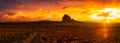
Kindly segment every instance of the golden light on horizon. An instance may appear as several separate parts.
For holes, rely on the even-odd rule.
[[[72,7],[64,9],[53,10],[51,11],[40,9],[39,9],[31,13],[31,12],[17,11],[16,12],[14,15],[9,15],[7,14],[3,16],[4,18],[16,20],[21,20],[25,19],[24,20],[28,21],[26,20],[30,21],[29,20],[33,21],[42,20],[50,20],[57,21],[61,21],[62,18],[64,14],[68,14],[72,19],[79,21],[86,22],[86,21],[91,22],[97,22],[106,23],[110,23],[118,21],[119,22],[118,18],[119,20],[120,18],[120,10],[116,8],[104,8],[103,10],[99,9],[96,10],[91,8],[91,10],[90,8],[88,12],[87,10],[77,7],[74,8]],[[21,19],[22,17],[23,19]]]
[[[41,3],[37,4],[39,3],[35,3],[31,4],[29,3],[22,5],[19,6],[23,6],[17,9],[10,9],[7,11],[11,13],[3,12],[3,16],[1,18],[6,20],[0,20],[4,22],[5,21],[37,21],[44,20],[57,21],[61,21],[63,16],[65,15],[63,14],[68,14],[71,18],[77,21],[84,22],[96,22],[109,23],[116,22],[120,22],[120,9],[117,8],[120,8],[120,7],[116,5],[115,1],[112,2],[112,1],[107,0],[106,3],[101,1],[101,2],[94,1],[88,0],[84,2],[83,0],[83,2],[79,1],[67,1],[59,2],[59,4],[55,5],[57,4],[49,3]],[[112,4],[107,4],[110,2]],[[11,15],[9,14],[14,13]],[[26,7],[27,5],[28,9]],[[70,3],[75,3],[73,4]]]
[[[111,23],[118,20],[115,20],[119,18],[120,18],[120,10],[116,8],[106,8],[103,10],[99,10],[99,12],[95,14],[93,14],[89,17],[93,20],[97,20],[104,23]]]

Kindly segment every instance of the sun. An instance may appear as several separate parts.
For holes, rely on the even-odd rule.
[[[120,14],[119,16],[120,12],[120,10],[119,10],[115,8],[106,8],[102,10],[99,10],[99,12],[95,14],[90,15],[90,17],[93,21],[94,20],[106,23],[112,23],[110,22],[115,21],[115,19],[120,18]]]

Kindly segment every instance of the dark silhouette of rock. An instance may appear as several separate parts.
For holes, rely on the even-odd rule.
[[[69,22],[79,22],[72,19],[71,18],[69,15],[65,14],[62,19],[62,22],[66,23]]]
[[[71,21],[71,17],[70,17],[66,14],[65,14],[62,19],[62,22],[70,22]]]

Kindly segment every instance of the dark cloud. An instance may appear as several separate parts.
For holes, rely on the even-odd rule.
[[[58,1],[61,1],[59,0],[0,0],[0,10],[5,11],[3,10],[10,9],[14,9],[19,6],[26,4],[38,4],[36,5],[41,4],[49,3],[58,4]]]
[[[62,9],[70,8],[68,6],[64,6]]]
[[[16,12],[5,12],[9,15],[7,16],[12,16],[16,14]]]
[[[21,4],[22,2],[23,1],[13,0],[0,0],[0,9],[1,11],[5,11],[6,9],[10,9],[15,8],[17,4]]]
[[[0,0],[0,10],[5,11],[3,10],[10,9],[14,8],[15,9],[17,5],[22,5],[28,3],[32,3],[30,4],[34,3],[32,4],[36,3],[40,3],[38,4],[43,3],[50,3],[59,4],[59,2],[64,1],[80,1],[85,2],[89,0]],[[104,3],[108,1],[109,0],[97,0],[99,2],[100,2]],[[91,0],[91,1],[95,1],[96,2],[96,0]]]
[[[16,14],[18,12],[0,12],[0,18],[1,18],[5,15],[12,16]]]

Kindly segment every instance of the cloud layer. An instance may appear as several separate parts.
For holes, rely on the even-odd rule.
[[[46,20],[55,20],[60,21],[63,15],[65,14],[69,14],[73,19],[81,21],[89,20],[90,19],[86,17],[91,14],[92,12],[93,14],[93,10],[97,10],[107,7],[112,7],[116,6],[114,7],[120,7],[118,6],[119,4],[119,0],[0,0],[0,22],[4,22],[15,21],[31,21]],[[85,19],[80,19],[83,18]]]

